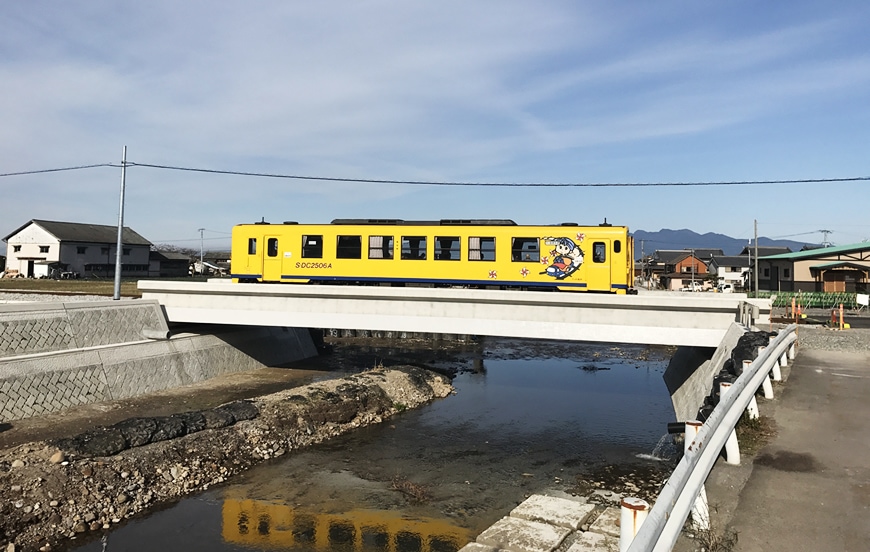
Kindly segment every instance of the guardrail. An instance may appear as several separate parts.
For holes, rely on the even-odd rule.
[[[785,357],[794,358],[794,343],[796,339],[796,325],[790,325],[780,331],[767,347],[763,348],[755,360],[747,365],[727,393],[722,393],[719,403],[691,441],[688,426],[686,439],[689,443],[683,457],[666,483],[652,508],[633,525],[638,531],[623,531],[620,537],[620,550],[630,552],[671,551],[691,511],[697,518],[692,520],[702,528],[709,528],[709,515],[706,509],[706,496],[704,484],[716,460],[725,447],[727,463],[740,463],[734,429],[743,412],[753,407],[757,390],[764,387],[766,398],[773,398],[768,392],[770,374],[777,375],[782,361]],[[636,520],[638,507],[629,499],[624,499],[623,511],[628,507]]]

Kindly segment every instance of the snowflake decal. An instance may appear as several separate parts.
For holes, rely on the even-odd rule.
[[[521,276],[524,278],[526,278],[530,272],[527,268],[523,267],[520,271]]]
[[[549,263],[549,258],[548,256],[544,256],[540,258],[540,263],[543,265],[548,265]]]
[[[489,270],[489,279],[497,279],[497,273],[495,270],[491,270],[490,272]]]

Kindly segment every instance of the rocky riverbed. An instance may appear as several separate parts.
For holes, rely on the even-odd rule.
[[[415,408],[454,391],[448,377],[415,367],[395,367],[388,369],[379,368],[338,379],[315,383],[212,409],[153,419],[140,418],[93,430],[80,435],[23,444],[0,451],[0,541],[8,552],[59,549],[72,538],[110,529],[115,525],[186,495],[204,490],[254,465],[365,425],[378,423],[403,410]]]

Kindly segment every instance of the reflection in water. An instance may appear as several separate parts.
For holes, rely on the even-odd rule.
[[[382,424],[364,427],[256,467],[226,483],[113,530],[108,550],[134,552],[225,552],[254,551],[455,552],[533,493],[548,491],[569,491],[576,479],[605,464],[633,472],[635,463],[651,463],[637,456],[651,452],[675,415],[662,377],[668,356],[648,347],[504,339],[487,341],[480,347],[469,351],[443,350],[435,346],[417,351],[417,358],[402,350],[338,347],[333,355],[309,361],[297,367],[311,369],[318,362],[331,369],[359,370],[382,362],[386,365],[416,364],[455,372],[455,394],[416,410],[407,411]],[[390,485],[398,477],[426,490],[427,501],[414,501]],[[100,542],[88,542],[75,549],[84,552],[101,552]]]
[[[223,525],[222,536],[226,542],[256,548],[297,548],[341,552],[455,552],[471,540],[470,532],[447,521],[436,519],[409,519],[394,511],[355,509],[339,513],[310,512],[284,504],[248,499],[225,498],[222,509]]]

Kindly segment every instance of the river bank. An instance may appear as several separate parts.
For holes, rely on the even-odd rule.
[[[8,551],[47,550],[60,548],[68,540],[92,531],[99,531],[189,494],[203,490],[260,463],[363,426],[380,422],[397,413],[451,394],[452,388],[447,377],[411,366],[386,369],[377,368],[360,374],[310,384],[234,403],[235,407],[222,410],[245,418],[224,427],[208,427],[214,412],[202,411],[194,420],[206,419],[199,431],[164,440],[159,428],[175,425],[179,432],[190,431],[160,417],[155,424],[138,424],[139,431],[123,437],[128,445],[139,436],[145,446],[132,446],[111,455],[89,457],[103,446],[118,446],[119,425],[104,431],[90,432],[81,439],[51,438],[19,444],[0,451],[0,535]],[[142,436],[142,427],[155,429],[147,438]]]

